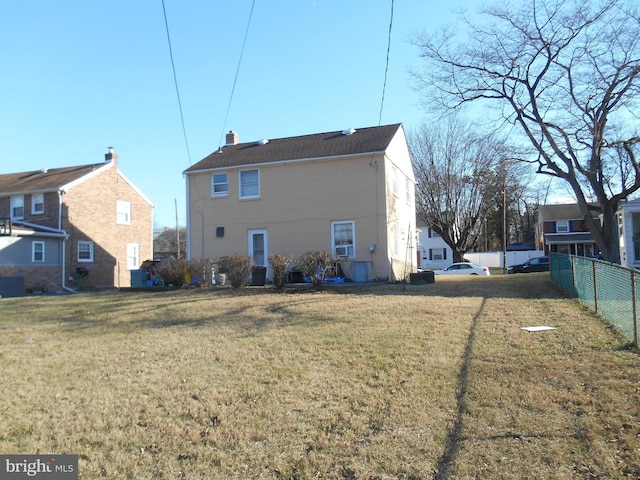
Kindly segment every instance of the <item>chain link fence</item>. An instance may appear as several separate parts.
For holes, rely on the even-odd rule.
[[[626,336],[632,340],[634,348],[638,348],[638,312],[640,311],[638,286],[640,271],[591,258],[563,254],[551,253],[550,258],[550,274],[553,281],[568,293],[579,298],[586,306],[613,324]]]

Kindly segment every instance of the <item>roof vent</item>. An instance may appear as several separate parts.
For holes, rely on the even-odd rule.
[[[344,135],[351,135],[357,131],[353,128],[348,128],[350,129],[346,129],[341,132],[343,136]]]
[[[267,139],[261,139],[256,142],[257,145],[264,145],[268,143],[270,141]]]
[[[46,174],[48,172],[48,168],[41,168],[43,169],[39,170],[39,173],[42,174]]]

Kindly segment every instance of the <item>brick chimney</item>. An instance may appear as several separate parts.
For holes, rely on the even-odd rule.
[[[112,147],[108,147],[108,152],[105,156],[105,161],[106,163],[111,162],[117,163],[118,157],[118,155],[114,152],[114,148]]]
[[[236,133],[232,130],[230,130],[226,135],[226,146],[234,145],[238,144],[238,140],[239,140],[237,133]]]

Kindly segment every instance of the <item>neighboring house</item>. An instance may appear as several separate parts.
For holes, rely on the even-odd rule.
[[[238,137],[232,130],[227,136],[227,144],[186,170],[188,259],[213,258],[235,254],[250,255],[256,265],[268,267],[269,254],[281,253],[297,257],[308,251],[326,251],[338,256],[345,275],[355,281],[382,280],[395,281],[403,279],[416,270],[415,181],[404,131],[401,124],[390,125],[244,143],[238,143]]]
[[[637,199],[629,201],[621,202],[617,213],[619,230],[620,248],[620,259],[622,265],[633,268],[640,268],[640,199]]]
[[[68,289],[130,286],[130,270],[139,268],[142,261],[152,256],[152,204],[117,168],[117,156],[111,148],[102,163],[0,175],[0,276],[24,276],[26,289],[43,286],[48,292]]]
[[[453,250],[444,241],[440,235],[435,232],[432,228],[423,224],[418,226],[419,234],[418,257],[418,265],[420,269],[441,269],[453,263]]]
[[[584,220],[578,205],[574,204],[544,205],[539,206],[537,225],[537,232],[539,247],[543,249],[546,255],[553,252],[592,257],[598,255],[599,251]],[[599,219],[599,213],[594,209],[592,213],[592,218]]]
[[[172,257],[179,258],[184,258],[186,255],[186,229],[182,227],[178,229],[165,227],[163,231],[156,236],[153,241],[153,259],[163,259]]]

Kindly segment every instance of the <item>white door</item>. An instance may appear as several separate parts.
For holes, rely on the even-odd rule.
[[[256,229],[254,230],[249,230],[248,235],[248,255],[254,259],[254,265],[268,267],[268,252],[267,229]]]

